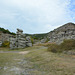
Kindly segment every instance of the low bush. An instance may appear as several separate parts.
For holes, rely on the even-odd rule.
[[[75,40],[70,40],[72,39],[68,40],[64,40],[60,45],[56,44],[49,44],[48,47],[48,51],[50,51],[54,53],[58,52],[67,51],[75,49]]]
[[[60,48],[64,50],[70,50],[75,49],[75,40],[74,40],[68,39],[70,40],[64,40],[63,43],[60,44]]]
[[[9,41],[4,41],[4,44],[3,42],[2,47],[9,47],[10,44]]]
[[[54,53],[60,52],[59,45],[55,44],[50,44],[48,48],[48,51],[50,51]]]
[[[31,43],[34,44],[34,40],[35,39],[31,38]]]
[[[52,44],[56,44],[54,43],[40,43],[36,45],[39,46],[43,46],[48,47]]]

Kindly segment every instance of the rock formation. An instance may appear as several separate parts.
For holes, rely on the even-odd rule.
[[[10,40],[10,49],[21,48],[25,48],[27,45],[28,47],[32,46],[31,40],[30,37],[26,37],[24,33],[23,35],[23,30],[19,29],[17,29],[16,38],[11,37]]]
[[[6,41],[10,41],[10,37],[14,37],[16,36],[11,34],[5,33],[4,34],[1,30],[0,32],[0,45],[1,47],[3,42],[4,43]]]
[[[26,40],[26,46],[32,47],[30,46],[32,46],[31,39],[28,35],[26,38],[27,42]]]
[[[41,39],[40,43],[46,43],[47,39],[48,38],[43,38],[45,39]]]
[[[75,39],[75,24],[73,23],[68,23],[52,31],[48,34],[48,38],[51,40],[48,42],[54,42],[58,44],[62,43],[64,39]]]

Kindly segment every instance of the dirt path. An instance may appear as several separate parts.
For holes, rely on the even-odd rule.
[[[29,51],[0,51],[0,53],[14,53],[25,54],[29,53]]]
[[[28,51],[0,51],[0,53],[14,53],[25,54],[29,53],[29,49]],[[38,50],[47,48],[48,47],[41,46],[40,48],[34,50]]]
[[[30,52],[28,51],[23,51],[19,52],[19,54],[26,54]]]

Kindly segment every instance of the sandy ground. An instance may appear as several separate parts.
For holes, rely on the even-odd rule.
[[[25,54],[29,53],[29,51],[20,51],[22,52],[18,51],[0,51],[0,53],[14,53]]]
[[[23,52],[19,52],[19,54],[26,54],[30,52],[28,51],[21,51]]]

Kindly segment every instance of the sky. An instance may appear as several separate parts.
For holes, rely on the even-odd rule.
[[[18,28],[23,30],[25,34],[26,33],[32,34],[41,33],[45,33],[49,32],[54,29],[69,22],[71,22],[75,23],[75,0],[0,0],[0,27],[7,29],[8,29],[12,32],[16,32],[17,27]]]

